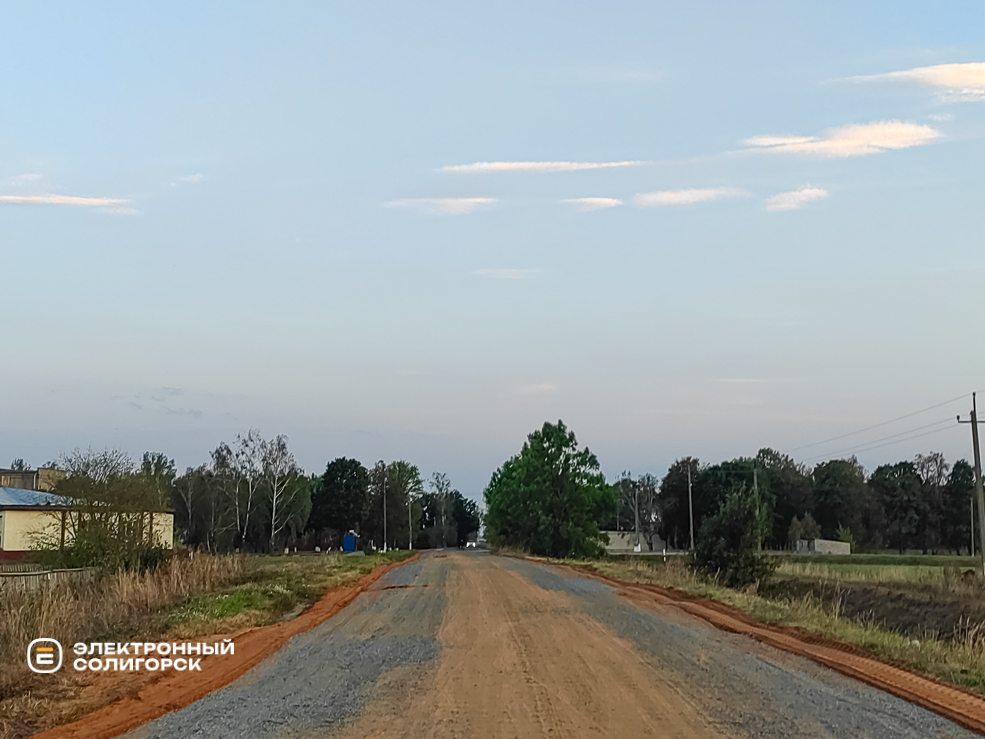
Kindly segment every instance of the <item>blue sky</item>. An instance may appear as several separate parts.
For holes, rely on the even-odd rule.
[[[477,497],[489,475],[543,421],[561,418],[598,454],[604,470],[663,473],[676,457],[691,453],[710,463],[771,446],[783,451],[858,430],[982,388],[985,233],[985,10],[980,3],[691,3],[500,3],[486,7],[433,3],[6,3],[0,13],[0,261],[3,265],[0,464],[21,456],[36,464],[79,446],[166,450],[182,467],[207,461],[208,450],[250,428],[287,434],[301,464],[315,472],[335,456],[412,460],[425,472],[446,471],[463,491]],[[858,456],[869,468],[934,449],[954,458],[970,454],[967,428],[945,423],[971,404],[966,398],[845,440],[794,451],[803,460],[900,434]]]

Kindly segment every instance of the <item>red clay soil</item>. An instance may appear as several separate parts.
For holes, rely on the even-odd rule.
[[[628,583],[601,573],[590,566],[572,566],[578,572],[617,587],[620,595],[645,608],[654,606],[675,608],[726,632],[746,635],[780,650],[797,655],[927,709],[979,734],[985,735],[985,699],[973,693],[877,660],[857,648],[832,640],[814,637],[793,628],[766,625],[753,619],[743,612],[720,602],[653,585]]]
[[[148,682],[136,693],[87,715],[72,723],[56,727],[36,735],[36,739],[110,739],[167,713],[183,708],[231,682],[274,653],[292,637],[314,628],[343,609],[386,572],[416,559],[419,554],[405,560],[378,567],[352,584],[333,588],[316,603],[291,621],[245,631],[235,636],[235,654],[203,658],[201,672],[178,672],[171,670]]]

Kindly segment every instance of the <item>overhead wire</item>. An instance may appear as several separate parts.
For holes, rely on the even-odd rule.
[[[970,393],[965,393],[959,396],[898,417],[887,421],[883,422],[855,431],[843,434],[820,441],[792,448],[785,451],[788,454],[800,450],[821,445],[844,438],[856,435],[900,421],[955,402],[962,399],[967,398]]]
[[[861,447],[865,447],[902,436],[946,423],[953,423],[953,419],[949,418],[936,421],[932,423],[904,430],[900,432],[876,439],[873,439],[834,451],[816,455],[805,459],[805,461],[826,456],[833,456],[856,451],[861,451]]]
[[[949,418],[934,423],[919,427],[887,437],[875,440],[856,446],[830,453],[818,455],[802,460],[807,462],[826,457],[832,457],[848,453],[855,454],[931,435],[950,429],[952,426],[940,426],[946,423],[953,423]],[[933,427],[938,425],[940,427],[921,433],[913,434],[912,432]],[[895,438],[900,436],[904,438]]]

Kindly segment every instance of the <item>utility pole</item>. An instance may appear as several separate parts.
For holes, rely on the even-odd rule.
[[[690,547],[692,551],[695,549],[694,524],[692,490],[691,459],[688,457],[687,462],[688,488],[689,510],[690,524]]]
[[[972,393],[973,407],[968,421],[962,421],[959,415],[957,419],[959,423],[970,423],[972,430],[972,435],[975,469],[975,483],[978,506],[979,549],[982,557],[982,573],[985,577],[985,493],[983,487],[981,461],[978,432],[978,425],[976,397],[976,393]]]
[[[412,496],[408,490],[408,551],[412,550]]]
[[[634,489],[634,500],[635,518],[636,540],[636,551],[641,552],[641,547],[639,525],[638,496],[639,490],[639,485],[632,482]]]
[[[975,531],[974,516],[974,501],[973,497],[970,501],[970,515],[971,529],[970,546],[969,550],[970,556],[974,557],[974,535]]]
[[[386,494],[386,464],[381,459],[382,479],[383,511],[383,531],[384,535],[383,540],[383,551],[386,552],[387,548],[387,527]]]

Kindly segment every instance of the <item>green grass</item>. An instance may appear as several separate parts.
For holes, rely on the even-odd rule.
[[[414,552],[400,550],[386,553],[361,556],[334,554],[285,556],[253,555],[249,580],[213,593],[193,597],[168,609],[160,615],[163,627],[174,635],[186,638],[240,628],[267,625],[278,621],[288,614],[295,614],[315,602],[329,589],[357,579],[381,565],[404,560]]]

